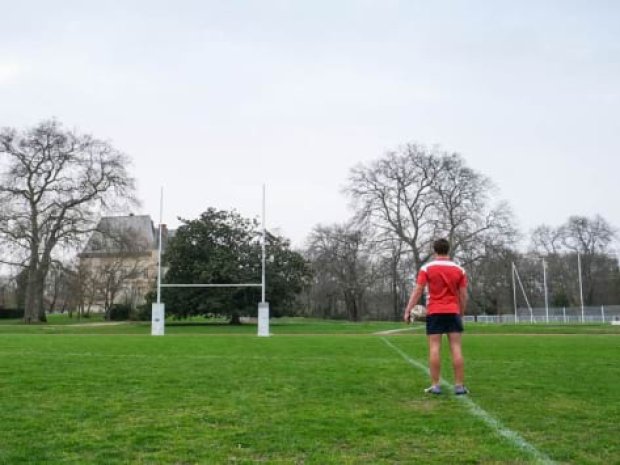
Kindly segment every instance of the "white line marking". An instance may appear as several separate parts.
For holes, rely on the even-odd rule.
[[[418,330],[423,328],[423,326],[413,326],[415,327],[402,328],[389,330],[379,331],[372,334],[376,335],[388,335],[402,332],[406,332]]]
[[[555,463],[548,457],[537,449],[516,432],[506,427],[498,420],[485,411],[467,396],[455,396],[455,398],[465,404],[472,415],[480,419],[500,436],[506,439],[515,446],[530,454],[539,464],[551,465]],[[428,375],[430,374],[427,366],[410,357],[400,349],[383,337],[381,339],[411,365],[421,370]],[[440,382],[451,390],[455,387],[441,377]]]

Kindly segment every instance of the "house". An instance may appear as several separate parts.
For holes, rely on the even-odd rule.
[[[79,256],[79,270],[84,311],[105,311],[113,304],[119,303],[131,305],[133,309],[144,302],[146,294],[153,289],[157,279],[157,271],[159,240],[159,230],[148,215],[119,216],[103,217]],[[162,250],[174,232],[167,229],[166,225],[162,225]]]

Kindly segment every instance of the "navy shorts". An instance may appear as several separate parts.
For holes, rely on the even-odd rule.
[[[426,316],[426,335],[434,334],[455,333],[459,333],[464,331],[461,315],[457,314],[435,314]]]

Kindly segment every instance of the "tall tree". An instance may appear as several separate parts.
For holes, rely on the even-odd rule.
[[[435,149],[431,150],[411,143],[397,152],[392,152],[368,166],[360,165],[352,169],[346,190],[353,202],[357,219],[375,230],[377,237],[396,237],[407,245],[413,261],[414,272],[431,257],[431,241],[441,236],[448,238],[452,245],[451,254],[464,260],[466,264],[482,259],[490,248],[485,245],[491,242],[508,246],[514,241],[516,234],[510,210],[505,203],[491,205],[492,183],[488,178],[468,167],[462,157]]]
[[[468,289],[470,300],[468,306],[474,314],[484,313],[491,314],[511,313],[513,304],[512,285],[511,281],[512,263],[516,261],[519,255],[516,251],[498,246],[489,245],[493,249],[487,250],[486,258],[470,265],[467,271],[469,284]]]
[[[348,318],[352,321],[357,321],[361,318],[364,306],[364,298],[367,291],[374,281],[373,276],[374,268],[370,260],[369,245],[367,238],[362,231],[349,224],[344,225],[318,226],[312,231],[309,240],[308,254],[310,258],[315,276],[322,278],[315,281],[315,286],[322,284],[321,288],[328,290],[335,285],[344,304]]]
[[[45,282],[55,252],[59,247],[75,245],[78,239],[94,227],[99,212],[117,199],[134,202],[134,179],[127,174],[128,158],[109,143],[90,136],[64,129],[57,121],[45,121],[34,127],[23,131],[7,128],[0,130],[0,238],[15,254],[10,263],[26,268],[28,274],[24,318],[25,322],[45,321],[43,298]]]
[[[389,291],[391,300],[392,316],[395,321],[399,321],[402,317],[402,311],[405,306],[412,283],[410,277],[410,272],[411,268],[407,261],[406,255],[403,251],[403,240],[392,237],[385,241],[381,241],[376,245],[377,252],[381,254],[381,264],[385,275],[389,283]]]
[[[130,291],[131,285],[147,268],[151,253],[149,246],[148,239],[142,236],[141,232],[129,227],[117,227],[107,222],[99,224],[89,242],[98,250],[81,252],[80,258],[85,258],[91,255],[95,255],[97,265],[93,267],[92,272],[95,278],[98,297],[102,301],[106,320],[110,319],[111,308],[116,302],[119,295]],[[96,253],[100,250],[104,253]]]
[[[567,221],[560,229],[564,246],[569,250],[588,255],[592,255],[596,253],[606,252],[610,244],[616,235],[616,231],[601,215],[596,215],[591,218],[580,216],[571,216]]]
[[[226,284],[257,283],[261,282],[261,255],[260,234],[256,222],[242,217],[237,213],[210,208],[195,220],[185,220],[168,244],[164,259],[168,267],[165,277],[165,283]],[[230,323],[239,323],[241,314],[254,314],[261,292],[256,288],[243,287],[218,289],[164,289],[163,299],[166,303],[166,311],[181,318],[193,315],[204,315],[213,314],[230,316]],[[266,268],[267,289],[266,296],[274,315],[292,311],[293,300],[309,277],[309,271],[302,256],[291,249],[289,240],[267,233],[266,246],[269,259]]]
[[[554,299],[564,304],[579,304],[580,299],[579,290],[574,284],[577,280],[578,273],[577,264],[581,263],[584,303],[591,306],[596,302],[609,302],[616,293],[612,292],[614,287],[609,284],[616,275],[617,261],[608,257],[611,245],[617,234],[615,228],[611,225],[600,214],[592,217],[578,216],[572,216],[563,224],[557,227],[542,225],[533,230],[531,238],[531,248],[534,252],[545,255],[549,263],[550,276],[552,277],[550,289]]]

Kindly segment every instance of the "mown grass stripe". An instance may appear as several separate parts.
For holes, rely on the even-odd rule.
[[[507,440],[515,446],[531,455],[538,463],[546,465],[552,465],[556,463],[528,442],[520,435],[516,432],[506,427],[498,420],[483,409],[467,396],[455,396],[455,399],[465,404],[471,414],[480,419],[500,436]],[[422,363],[410,357],[404,352],[385,338],[380,338],[391,348],[399,354],[403,359],[416,368],[422,371],[427,375],[430,375],[428,367]],[[455,387],[443,378],[440,379],[441,384],[451,390]]]

